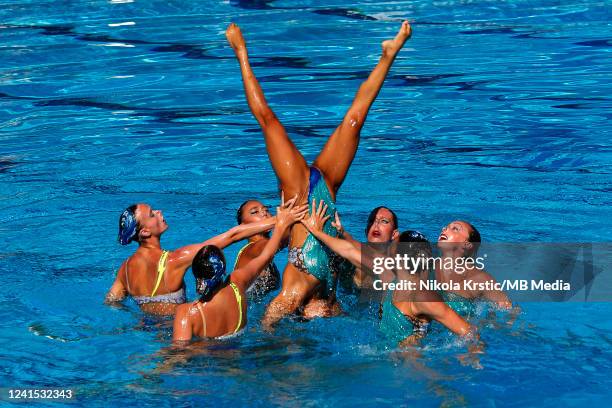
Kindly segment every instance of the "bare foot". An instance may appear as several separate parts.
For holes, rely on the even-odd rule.
[[[387,40],[382,43],[383,55],[385,55],[394,58],[407,40],[411,37],[411,28],[407,21],[403,21],[402,25],[395,38],[391,40]]]
[[[236,51],[242,50],[246,48],[246,44],[240,29],[239,26],[234,23],[230,23],[225,33],[226,37],[232,48]]]

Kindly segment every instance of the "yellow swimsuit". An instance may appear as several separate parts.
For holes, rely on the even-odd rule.
[[[240,330],[242,323],[242,298],[239,289],[235,283],[232,282],[228,285],[233,289],[236,299],[238,307],[239,313],[239,319],[235,329],[231,334],[235,334]],[[203,326],[203,337],[207,337],[206,334],[206,320],[202,308],[206,305],[207,301],[203,304],[196,300],[194,303],[198,309],[199,312],[202,318]]]
[[[160,295],[155,295],[160,285],[166,269],[167,260],[170,252],[165,250],[164,250],[158,262],[157,269],[157,279],[156,284],[150,296],[132,296],[134,300],[139,306],[148,303],[164,303],[181,304],[186,302],[186,294],[184,285],[177,291]],[[126,267],[126,277],[128,293],[130,292],[128,273],[127,266]]]

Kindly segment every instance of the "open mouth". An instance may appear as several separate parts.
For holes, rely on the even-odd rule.
[[[380,232],[376,231],[373,231],[372,234],[373,237],[379,238],[381,236]]]
[[[439,237],[438,241],[447,241],[448,239],[448,238],[445,234],[441,234]]]

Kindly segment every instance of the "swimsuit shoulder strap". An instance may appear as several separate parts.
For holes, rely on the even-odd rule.
[[[202,309],[203,305],[198,301],[196,300],[194,303],[196,306],[199,312],[202,319],[203,327],[203,337],[206,337],[206,321],[204,313]]]
[[[125,267],[125,277],[127,289],[128,295],[131,291],[130,290],[129,282],[128,267],[131,257],[129,257],[126,262]]]
[[[234,270],[237,267],[240,257],[242,254],[250,245],[254,243],[255,242],[249,242],[241,248],[238,253],[234,264]]]
[[[240,329],[242,322],[242,298],[240,294],[240,292],[236,284],[232,282],[230,284],[234,292],[238,306],[239,314],[239,318],[238,323],[234,332],[235,333]]]
[[[157,281],[155,286],[152,292],[151,297],[155,296],[155,294],[160,284],[166,268],[167,259],[169,254],[169,251],[168,251],[163,250],[162,253],[158,262],[157,271]]]

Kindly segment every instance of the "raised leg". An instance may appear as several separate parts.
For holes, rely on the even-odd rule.
[[[268,105],[261,88],[250,66],[246,45],[239,27],[232,23],[227,27],[226,36],[235,53],[240,65],[244,88],[249,107],[262,129],[264,134],[267,150],[271,163],[285,193],[291,195],[301,192],[308,179],[309,170],[306,162],[302,155],[290,139],[282,125]]]
[[[382,46],[382,54],[378,63],[367,79],[360,87],[351,106],[345,116],[342,122],[334,131],[314,163],[323,173],[334,193],[338,190],[346,175],[356,152],[359,142],[360,132],[370,108],[381,88],[389,70],[395,58],[402,47],[411,34],[410,25],[405,21],[394,39],[383,41]]]

